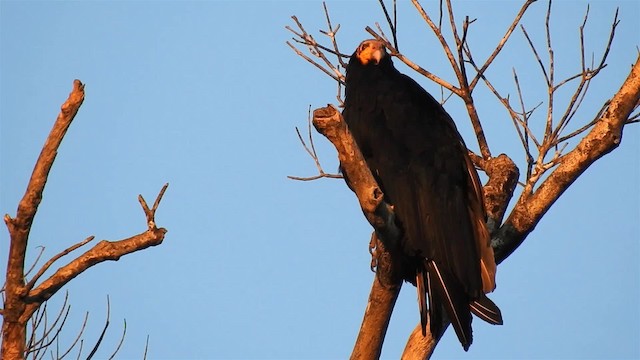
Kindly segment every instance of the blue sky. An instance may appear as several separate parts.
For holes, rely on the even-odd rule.
[[[32,260],[39,246],[46,246],[45,258],[93,234],[98,239],[117,240],[145,230],[145,219],[135,197],[141,192],[150,202],[165,182],[171,183],[155,219],[169,231],[163,245],[91,268],[67,286],[73,311],[60,343],[72,342],[85,311],[91,312],[85,339],[89,344],[99,335],[109,294],[112,325],[101,356],[107,356],[119,337],[121,320],[127,320],[127,336],[119,358],[141,359],[146,337],[150,338],[149,359],[339,359],[348,357],[359,327],[372,280],[367,247],[371,228],[362,216],[355,197],[340,180],[322,180],[306,183],[287,180],[286,175],[315,175],[315,167],[298,142],[293,127],[306,127],[307,110],[335,102],[335,83],[295,55],[284,43],[291,36],[284,28],[296,14],[310,31],[325,27],[321,1],[158,2],[1,1],[0,12],[0,211],[14,215],[39,151],[76,77],[86,84],[86,100],[62,144],[33,227],[29,249]],[[521,248],[499,267],[494,301],[501,307],[506,325],[497,328],[474,320],[474,343],[465,354],[452,331],[447,332],[434,354],[439,358],[640,358],[640,236],[640,149],[638,124],[626,128],[621,147],[597,162],[555,204]],[[640,5],[634,1],[592,1],[586,41],[588,53],[600,54],[617,5],[621,21],[606,69],[592,84],[590,94],[577,121],[588,121],[605,100],[618,89],[638,54]],[[517,69],[530,107],[545,99],[545,90],[521,32],[517,32],[489,74],[504,94],[515,94],[510,69]],[[458,2],[458,19],[467,14],[476,19],[469,39],[479,59],[491,52],[518,7],[507,1]],[[427,69],[453,82],[440,48],[410,4],[401,3],[399,25],[400,49]],[[552,22],[558,78],[577,71],[578,29],[587,3],[580,1],[557,1]],[[328,1],[334,23],[341,23],[339,38],[342,50],[349,53],[368,35],[363,28],[385,20],[375,1]],[[508,153],[522,168],[523,153],[507,114],[487,91],[479,91],[476,99],[493,154]],[[383,358],[399,358],[408,334],[419,321],[413,286],[404,286],[385,343]],[[544,1],[534,4],[523,21],[533,39],[543,46]],[[446,104],[470,147],[477,147],[461,104],[451,101]],[[337,169],[335,150],[320,135],[315,140],[326,171]],[[0,231],[0,259],[6,259],[8,235]],[[438,86],[420,79],[427,90],[439,95]]]

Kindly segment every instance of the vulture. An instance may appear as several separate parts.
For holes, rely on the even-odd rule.
[[[437,101],[413,79],[397,70],[383,42],[375,40],[366,40],[361,43],[351,57],[346,72],[344,109],[342,115],[368,166],[384,194],[385,201],[392,205],[397,224],[403,235],[390,251],[400,253],[400,266],[403,278],[417,287],[422,333],[426,335],[427,323],[433,337],[439,337],[446,320],[450,321],[463,348],[467,351],[472,342],[472,313],[490,324],[502,324],[502,316],[498,307],[485,295],[495,289],[496,266],[487,228],[482,186],[465,144],[451,117]]]

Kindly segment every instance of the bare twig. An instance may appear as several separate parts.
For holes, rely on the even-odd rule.
[[[523,5],[516,16],[504,35],[490,56],[486,59],[484,63],[477,71],[477,73],[473,80],[470,83],[469,87],[472,91],[477,83],[483,76],[485,72],[495,59],[501,51],[525,13],[528,9],[530,5],[534,3],[537,0],[527,0]]]
[[[514,80],[516,87],[521,108],[522,122],[520,122],[512,116],[513,124],[516,129],[524,149],[527,165],[527,178],[529,178],[532,166],[533,166],[533,157],[530,150],[529,143],[530,136],[529,135],[529,117],[533,111],[529,112],[526,109],[522,92],[516,71],[513,68],[513,74]],[[537,145],[537,142],[534,136],[531,136],[531,138]],[[522,128],[526,131],[521,131],[519,124],[523,124]]]
[[[147,335],[145,345],[143,356],[143,360],[146,360],[147,358],[148,349],[149,345],[149,335]]]
[[[454,93],[459,96],[461,95],[460,89],[443,79],[423,68],[418,65],[405,56],[401,53],[387,40],[368,26],[364,29],[376,39],[384,43],[387,48],[388,48],[391,55],[396,57],[404,63],[415,71],[441,86]]]
[[[315,164],[318,171],[318,175],[313,176],[309,177],[287,176],[289,179],[301,181],[309,181],[316,180],[322,178],[334,178],[339,179],[344,177],[339,174],[331,174],[324,172],[317,154],[313,141],[313,137],[311,128],[312,122],[311,113],[311,109],[309,106],[308,121],[308,139],[310,146],[305,142],[297,126],[295,128],[298,138],[303,146],[305,150],[314,161]]]
[[[117,354],[121,348],[122,345],[126,336],[127,324],[125,318],[123,325],[123,332],[121,336],[120,340],[116,348],[109,358],[109,360],[114,359]]]
[[[94,356],[101,344],[103,340],[110,323],[110,303],[109,296],[107,296],[107,315],[105,320],[105,324],[101,333],[98,339],[94,345],[94,346],[88,355],[86,359],[89,360]]]
[[[342,56],[339,50],[337,41],[336,36],[340,28],[339,23],[335,29],[332,25],[328,9],[325,2],[323,0],[323,6],[326,20],[329,32],[326,32],[320,29],[320,32],[326,35],[331,39],[333,50],[323,47],[319,45],[320,48],[331,53],[335,55],[338,61],[343,68],[346,68],[346,64],[343,59],[347,56]]]
[[[393,0],[393,21],[391,18],[383,0],[379,0],[379,3],[382,9],[388,24],[390,30],[392,35],[394,47],[398,50],[397,31],[397,19],[396,4],[396,0]]]
[[[68,293],[66,293],[63,304],[60,308],[60,311],[53,324],[49,326],[45,323],[41,327],[41,319],[46,318],[47,312],[47,303],[43,304],[39,309],[32,321],[31,337],[27,344],[27,353],[34,352],[47,349],[58,337],[68,317],[70,310],[70,306],[67,305],[68,299]],[[36,339],[37,335],[37,329],[42,327],[42,334],[39,339]],[[49,334],[56,329],[56,333],[49,340]],[[60,326],[57,324],[61,320]]]
[[[339,76],[324,67],[307,56],[299,50],[293,45],[289,42],[287,40],[286,44],[293,49],[296,54],[315,66],[336,81],[344,83],[343,76]]]
[[[434,34],[440,43],[451,66],[456,76],[460,80],[461,78],[460,67],[455,58],[452,51],[443,34],[436,24],[435,24],[419,2],[418,0],[411,0],[414,6],[423,19],[431,29]]]
[[[582,67],[581,73],[568,78],[553,87],[553,92],[570,81],[577,78],[581,79],[568,104],[565,112],[561,117],[557,126],[551,135],[551,140],[556,144],[561,142],[558,138],[563,130],[564,130],[576,113],[587,93],[590,82],[600,71],[606,67],[606,60],[614,38],[616,28],[619,23],[617,10],[613,19],[611,29],[607,43],[599,64],[592,70],[585,67],[584,29],[588,19],[589,7],[587,4],[587,10],[582,24],[580,28],[581,61]],[[571,137],[565,136],[562,138],[567,139]],[[576,135],[582,133],[577,131]]]
[[[287,41],[287,45],[291,47],[297,55],[301,57],[328,75],[336,81],[344,83],[344,74],[340,71],[339,66],[346,67],[346,65],[342,59],[350,56],[340,53],[335,37],[340,27],[339,25],[334,28],[331,23],[328,11],[325,3],[324,8],[327,23],[329,28],[328,31],[321,31],[322,34],[328,36],[332,43],[333,49],[322,45],[317,42],[312,35],[307,32],[296,16],[291,16],[299,30],[297,31],[289,26],[284,27],[300,39],[292,39],[296,42],[305,45],[310,54],[315,57],[320,59],[323,64],[317,62],[297,49],[294,45]],[[337,60],[340,65],[335,65],[326,57],[325,52],[330,53],[336,56]]]
[[[53,263],[62,257],[79,248],[83,246],[94,239],[96,236],[89,236],[84,240],[70,247],[59,253],[53,257],[45,263],[31,280],[26,284],[25,288],[27,291],[32,289],[35,284],[40,277],[48,270]]]
[[[27,276],[32,272],[39,261],[41,257],[45,250],[45,247],[43,246],[37,246],[36,248],[40,249],[39,250],[35,260],[34,261],[30,268],[26,271],[25,272],[24,276],[26,277]],[[4,288],[4,284],[2,288],[3,290]]]
[[[65,357],[69,354],[78,343],[80,343],[80,355],[82,351],[82,336],[86,327],[88,320],[89,316],[89,312],[86,312],[80,329],[75,339],[63,354],[58,356],[59,357],[56,358],[61,359]]]
[[[545,80],[547,84],[547,86],[551,86],[551,81],[546,69],[536,49],[536,48],[523,25],[520,26],[520,27],[532,51],[534,56],[537,61],[542,72]]]
[[[434,34],[439,41],[457,79],[460,87],[456,93],[464,102],[477,139],[481,154],[486,159],[491,158],[491,154],[484,132],[483,128],[472,97],[472,89],[469,85],[466,73],[464,55],[464,44],[458,34],[452,7],[450,0],[446,1],[449,17],[451,29],[456,45],[456,52],[458,55],[456,59],[441,30],[431,19],[419,2],[416,0],[411,0],[414,6],[431,29]]]

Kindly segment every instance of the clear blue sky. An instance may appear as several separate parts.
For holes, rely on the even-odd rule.
[[[146,336],[150,336],[149,359],[344,359],[349,355],[359,327],[372,280],[367,247],[371,228],[362,216],[355,197],[339,179],[305,183],[288,180],[285,175],[314,175],[316,169],[298,142],[293,126],[305,127],[308,108],[335,102],[335,83],[292,53],[284,43],[291,36],[283,27],[291,24],[290,15],[297,15],[313,33],[324,24],[321,1],[224,2],[51,2],[1,1],[0,6],[0,212],[14,214],[42,145],[76,77],[86,83],[86,100],[61,147],[32,230],[29,248],[32,260],[38,246],[46,246],[45,259],[92,234],[98,239],[117,240],[145,230],[145,218],[135,198],[140,192],[151,202],[165,181],[171,184],[157,215],[157,223],[169,230],[163,245],[92,268],[67,286],[73,311],[61,339],[62,345],[72,342],[85,311],[91,312],[85,339],[90,344],[99,335],[109,294],[112,325],[101,356],[107,356],[119,337],[120,321],[127,319],[127,336],[119,358],[141,359]],[[499,328],[474,320],[475,341],[467,355],[449,330],[435,352],[437,358],[639,358],[640,315],[639,125],[627,127],[621,147],[597,162],[557,202],[519,250],[500,266],[493,300],[502,308],[505,324]],[[599,57],[616,6],[620,6],[620,24],[606,70],[592,83],[591,92],[576,122],[590,121],[597,108],[621,85],[638,53],[640,4],[635,1],[594,1],[587,29],[587,51]],[[511,69],[516,66],[530,107],[545,99],[545,91],[521,32],[517,32],[490,74],[504,94],[514,94]],[[458,18],[476,17],[469,40],[480,59],[492,50],[518,6],[506,1],[458,2]],[[424,67],[453,82],[440,48],[409,4],[400,3],[400,48]],[[587,2],[556,1],[552,21],[558,78],[577,71],[578,30]],[[342,24],[339,41],[345,53],[367,37],[363,27],[385,21],[375,1],[328,2],[335,23]],[[494,155],[505,151],[522,166],[523,155],[507,113],[483,90],[476,99]],[[383,358],[397,359],[418,318],[414,287],[404,286],[387,336]],[[523,21],[539,45],[543,46],[544,1],[535,4]],[[451,101],[446,104],[470,146],[476,146],[461,104]],[[315,138],[326,171],[337,169],[336,153],[324,138]],[[4,270],[9,235],[0,230],[0,270]],[[440,92],[434,84],[420,80],[434,95]]]

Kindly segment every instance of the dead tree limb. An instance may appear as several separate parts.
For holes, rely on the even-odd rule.
[[[30,281],[26,282],[25,261],[29,235],[33,221],[41,201],[50,170],[55,160],[60,145],[68,129],[84,100],[84,86],[79,80],[75,80],[69,97],[63,104],[59,114],[37,160],[25,193],[18,206],[17,215],[13,218],[7,214],[4,218],[10,235],[9,253],[4,292],[5,299],[2,311],[3,322],[2,329],[2,343],[0,359],[24,359],[26,352],[26,325],[34,314],[47,300],[72,279],[90,267],[106,260],[117,260],[122,256],[151,246],[160,245],[166,232],[165,228],[157,228],[155,222],[155,212],[168,185],[163,186],[151,209],[140,195],[139,200],[143,208],[147,222],[147,231],[129,238],[114,242],[102,241],[86,252],[59,269],[47,279],[36,286],[38,280],[54,262],[90,241],[92,236],[56,255],[43,266]],[[39,344],[35,339],[33,343]]]
[[[381,241],[376,247],[377,269],[363,321],[351,358],[356,359],[377,359],[380,355],[382,346],[393,308],[402,285],[402,278],[393,254],[398,252],[386,250],[397,246],[400,233],[394,222],[394,217],[392,209],[384,200],[384,195],[377,184],[360,151],[352,137],[341,115],[334,106],[329,106],[315,110],[313,114],[313,124],[317,130],[331,141],[336,148],[343,172],[348,179],[352,190],[356,193],[363,213],[375,230],[374,238],[378,236]]]
[[[3,338],[1,354],[3,359],[19,359],[23,357],[25,351],[26,331],[25,322],[20,319],[26,308],[26,304],[23,300],[24,295],[24,266],[28,239],[32,223],[40,203],[49,172],[57,154],[58,149],[70,125],[84,100],[84,86],[79,80],[75,80],[70,95],[63,105],[55,123],[45,143],[36,163],[25,193],[18,206],[16,218],[11,218],[8,214],[3,217],[10,233],[10,241],[5,290],[5,303],[3,315]]]

